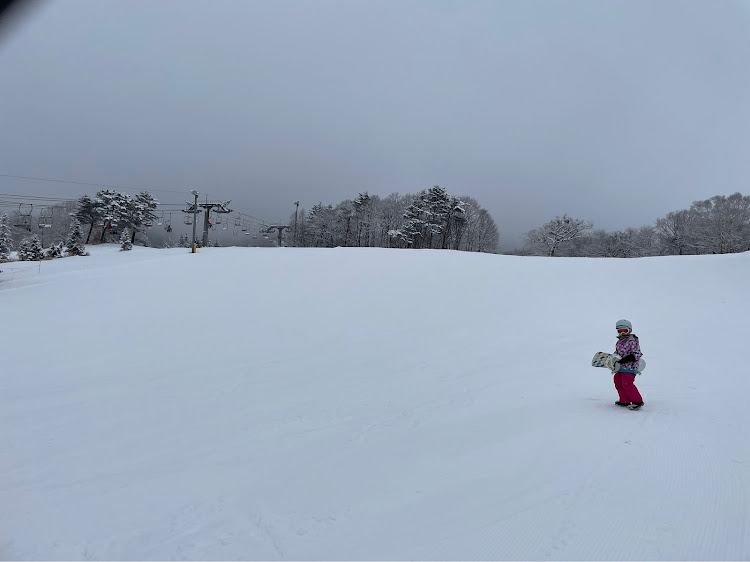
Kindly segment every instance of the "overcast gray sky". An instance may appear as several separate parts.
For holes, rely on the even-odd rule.
[[[649,224],[664,214],[717,194],[750,193],[750,8],[746,0],[253,0],[201,2],[188,0],[79,0],[40,3],[0,38],[0,173],[166,190],[154,193],[165,202],[182,202],[191,188],[233,201],[233,207],[269,221],[286,220],[298,198],[306,209],[318,201],[335,204],[367,189],[371,194],[412,193],[439,183],[453,194],[474,196],[496,219],[505,250],[519,245],[523,233],[562,213],[593,221],[596,227],[612,229]],[[0,177],[0,192],[69,196],[95,192],[96,188]]]

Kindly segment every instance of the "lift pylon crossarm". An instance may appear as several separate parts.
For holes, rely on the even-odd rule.
[[[195,205],[204,209],[205,208],[203,238],[203,245],[204,247],[208,246],[208,230],[214,226],[211,222],[210,215],[212,211],[216,213],[227,214],[233,211],[227,207],[229,200],[225,203],[221,202],[209,202],[208,200],[203,203],[197,203],[197,195]],[[217,224],[221,223],[217,220]]]
[[[230,213],[234,211],[228,208],[227,206],[229,202],[224,203],[218,202],[206,202],[204,203],[199,203],[198,206],[213,212],[222,213]]]
[[[289,225],[270,225],[265,232],[270,233],[277,229],[278,233],[278,246],[281,247],[283,246],[283,231],[289,228]]]
[[[186,202],[187,204],[187,209],[182,211],[182,212],[190,214],[196,214],[204,212],[202,210],[197,208],[195,204],[193,203]]]

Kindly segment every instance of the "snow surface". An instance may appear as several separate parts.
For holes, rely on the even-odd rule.
[[[91,246],[92,255],[46,262],[0,264],[0,340],[4,344],[0,386],[0,557],[6,559],[598,559],[750,559],[750,381],[746,358],[750,311],[750,255],[669,257],[632,260],[531,258],[449,252],[372,249],[214,248],[191,255],[187,251]],[[632,320],[649,367],[636,381],[647,405],[637,413],[619,408],[609,371],[590,367],[593,352],[614,350],[616,319]]]

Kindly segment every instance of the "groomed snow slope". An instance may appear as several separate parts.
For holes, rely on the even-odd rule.
[[[32,264],[0,264],[0,340],[4,345],[0,379],[0,557],[7,559],[636,559],[750,559],[750,374],[745,357],[750,327],[750,254],[629,260],[526,258],[449,252],[370,249],[206,249],[193,256],[185,251],[136,248],[131,252],[91,246],[92,256]],[[609,371],[589,367],[593,352],[614,350],[616,319],[631,319],[649,366],[636,381],[647,405],[637,413],[618,408]]]

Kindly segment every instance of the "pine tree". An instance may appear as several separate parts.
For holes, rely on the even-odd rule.
[[[98,192],[94,201],[96,208],[101,214],[104,224],[101,237],[100,242],[104,242],[107,232],[111,229],[113,233],[127,226],[127,219],[129,203],[130,198],[126,195],[113,190],[103,190]]]
[[[121,247],[121,251],[128,251],[132,249],[133,245],[132,243],[130,230],[126,228],[122,233],[120,239]]]
[[[425,240],[427,237],[429,224],[427,218],[429,215],[429,211],[426,200],[427,196],[427,192],[423,190],[413,200],[404,213],[403,218],[406,219],[404,224],[394,233],[394,237],[402,241],[407,247],[419,249],[425,247]]]
[[[10,254],[13,244],[12,234],[9,223],[10,221],[6,212],[0,218],[0,261],[6,261],[10,258]]]
[[[103,208],[100,207],[98,200],[91,199],[88,195],[83,195],[78,201],[78,208],[75,213],[75,218],[82,224],[89,224],[89,230],[86,239],[86,244],[89,243],[93,227],[103,219]]]
[[[85,248],[82,242],[83,236],[80,222],[76,217],[72,223],[65,244],[67,247],[67,253],[70,255],[80,256],[85,255]]]
[[[41,241],[37,235],[34,235],[29,238],[24,239],[19,246],[18,254],[21,261],[39,261],[43,259],[44,255]]]
[[[43,254],[45,259],[51,259],[60,258],[64,257],[64,242],[60,241],[61,242],[51,244],[48,249],[44,250]]]

